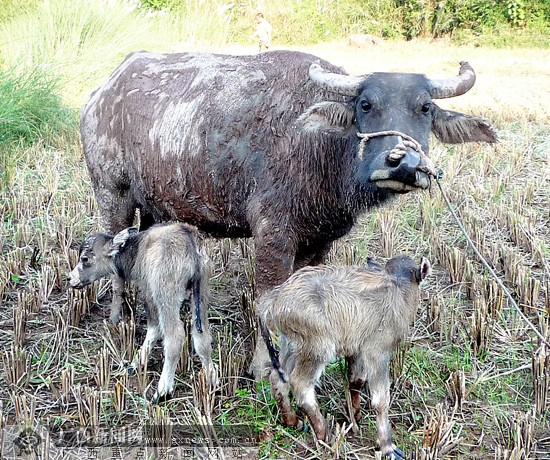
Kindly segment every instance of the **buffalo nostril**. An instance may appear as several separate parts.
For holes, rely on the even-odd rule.
[[[402,150],[396,147],[389,154],[387,158],[387,160],[390,166],[394,167],[399,165],[402,159],[406,154],[406,150]]]

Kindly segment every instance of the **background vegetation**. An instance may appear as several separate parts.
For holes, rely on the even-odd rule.
[[[157,384],[162,350],[156,349],[149,369],[129,378],[124,367],[144,334],[144,313],[138,306],[134,321],[115,328],[108,324],[109,284],[103,283],[81,292],[68,289],[65,274],[76,261],[78,244],[87,233],[101,227],[79,143],[77,113],[86,96],[116,67],[126,54],[137,49],[166,51],[207,50],[254,53],[258,49],[253,35],[255,13],[261,8],[274,26],[274,46],[307,50],[359,74],[369,70],[425,72],[430,75],[456,74],[458,60],[469,59],[479,75],[476,85],[466,96],[439,103],[444,107],[485,116],[497,127],[501,141],[495,148],[479,145],[443,146],[433,141],[431,157],[445,171],[444,187],[477,244],[536,327],[548,337],[550,308],[550,66],[548,1],[361,1],[283,0],[279,2],[192,0],[184,2],[150,1],[140,7],[118,0],[4,0],[0,9],[0,409],[0,428],[16,423],[31,427],[47,424],[58,429],[176,423],[249,423],[260,437],[260,458],[374,458],[374,417],[366,396],[359,436],[343,435],[349,427],[340,362],[332,365],[319,390],[324,410],[334,416],[337,439],[330,445],[314,445],[311,435],[280,427],[267,384],[257,385],[243,376],[250,350],[253,315],[254,249],[252,240],[207,240],[207,247],[214,263],[210,312],[214,330],[216,357],[221,366],[222,390],[214,395],[204,391],[196,363],[188,347],[181,359],[175,399],[160,407],[147,403],[148,384]],[[329,263],[363,263],[369,255],[382,261],[398,252],[428,256],[434,267],[409,341],[394,358],[391,417],[397,443],[414,458],[503,459],[546,458],[550,455],[549,408],[550,357],[489,278],[455,226],[437,190],[404,196],[392,206],[370,213],[330,252]],[[351,47],[345,42],[350,33],[371,33],[387,39],[367,49]],[[88,456],[89,451],[65,450],[44,440],[40,456]],[[0,458],[12,443],[13,433],[0,438]],[[159,458],[159,452],[151,448],[146,455]]]

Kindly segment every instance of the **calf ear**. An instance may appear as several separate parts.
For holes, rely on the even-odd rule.
[[[311,132],[320,131],[332,131],[341,132],[347,130],[353,125],[354,119],[354,111],[346,104],[337,102],[325,101],[310,106],[297,120],[297,126],[303,130]]]
[[[128,239],[133,235],[137,234],[138,232],[137,228],[133,227],[129,227],[121,231],[115,235],[111,243],[111,246],[108,255],[112,257],[116,256],[120,251],[120,249],[124,247]]]
[[[421,281],[422,281],[431,275],[431,265],[428,259],[423,257],[421,260],[420,267],[420,277]]]
[[[445,143],[454,144],[468,142],[484,142],[493,143],[498,141],[495,131],[488,121],[480,117],[468,115],[448,110],[444,110],[434,105],[435,108],[432,120],[432,131],[439,140]]]
[[[383,269],[383,267],[371,257],[367,257],[367,263],[366,261],[367,268],[378,271],[382,271]]]

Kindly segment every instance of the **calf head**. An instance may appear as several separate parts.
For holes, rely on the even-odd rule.
[[[411,257],[404,255],[400,255],[389,260],[386,264],[385,271],[399,279],[403,280],[410,283],[419,284],[431,274],[431,266],[429,260],[423,257],[420,262],[420,264],[416,263]]]
[[[490,124],[482,118],[441,109],[434,103],[433,99],[453,97],[466,93],[475,83],[475,74],[468,62],[462,62],[458,77],[442,80],[433,80],[419,74],[395,73],[374,73],[358,77],[324,71],[317,63],[310,66],[310,78],[321,87],[336,94],[352,97],[348,102],[325,101],[309,107],[299,120],[299,124],[307,131],[331,131],[358,137],[354,139],[360,163],[358,168],[359,180],[372,183],[381,188],[400,193],[428,188],[433,170],[427,157],[429,149],[429,133],[433,132],[444,143],[483,142],[496,142],[497,138]],[[361,141],[359,135],[366,140]]]
[[[137,233],[137,229],[131,227],[123,230],[113,237],[102,233],[95,233],[88,236],[82,244],[79,251],[79,261],[69,275],[69,283],[72,288],[80,289],[110,274],[117,274],[119,270],[115,261],[121,250],[127,243],[128,238]]]

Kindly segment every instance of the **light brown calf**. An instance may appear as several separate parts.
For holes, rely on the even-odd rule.
[[[399,256],[389,260],[384,269],[376,264],[369,264],[371,268],[357,267],[331,267],[327,266],[307,267],[297,271],[284,283],[268,293],[259,300],[258,309],[263,335],[269,349],[273,366],[270,378],[272,393],[278,404],[285,424],[299,428],[302,424],[290,403],[289,386],[295,396],[297,404],[309,418],[318,439],[325,440],[329,435],[315,395],[315,386],[327,364],[342,356],[347,358],[353,415],[356,420],[360,419],[360,393],[364,383],[368,383],[377,421],[377,442],[383,454],[395,459],[405,458],[404,454],[392,441],[388,413],[390,400],[389,361],[398,343],[406,337],[420,301],[419,283],[429,275],[430,265],[426,258],[417,264],[409,256]],[[278,336],[280,352],[274,349],[269,329]]]
[[[105,276],[114,274],[124,281],[134,281],[141,295],[145,295],[147,308],[147,332],[144,342],[129,370],[145,363],[155,342],[162,338],[164,342],[164,363],[157,390],[152,399],[157,401],[173,392],[175,371],[180,357],[185,339],[185,329],[180,317],[180,306],[191,295],[193,301],[192,314],[192,336],[194,348],[200,358],[210,383],[216,386],[216,371],[211,358],[211,335],[209,329],[206,306],[200,304],[205,290],[204,271],[206,260],[197,245],[195,228],[181,223],[158,224],[140,233],[134,228],[127,228],[114,236],[98,233],[88,236],[80,248],[79,262],[70,274],[70,285],[74,288],[82,288]]]

